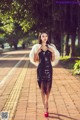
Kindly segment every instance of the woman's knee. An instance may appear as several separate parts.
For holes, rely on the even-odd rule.
[[[44,94],[45,94],[44,90],[45,89],[41,88],[41,93]]]

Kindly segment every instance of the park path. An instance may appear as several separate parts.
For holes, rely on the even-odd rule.
[[[7,111],[9,114],[9,120],[80,120],[80,81],[75,78],[75,77],[71,75],[68,70],[64,69],[59,63],[54,69],[53,67],[53,80],[52,87],[49,99],[49,116],[48,118],[44,118],[43,113],[44,115],[44,108],[42,102],[40,91],[37,83],[36,68],[36,67],[31,64],[28,57],[30,50],[30,48],[26,50],[22,50],[7,52],[0,55],[0,113],[4,112],[2,111]]]

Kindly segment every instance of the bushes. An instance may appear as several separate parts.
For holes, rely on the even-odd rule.
[[[69,69],[70,69],[72,74],[75,75],[80,75],[80,57],[76,57],[70,58],[69,56],[65,56],[61,58],[60,61],[61,64],[64,68]]]
[[[74,65],[74,74],[80,75],[80,60],[76,60],[76,63]]]

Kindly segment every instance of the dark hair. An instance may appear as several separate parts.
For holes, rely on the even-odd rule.
[[[38,43],[41,44],[42,44],[41,35],[44,33],[46,33],[48,36],[48,33],[47,32],[41,32],[43,33],[39,33],[38,39]],[[47,42],[45,43],[50,44],[48,40],[47,41]]]

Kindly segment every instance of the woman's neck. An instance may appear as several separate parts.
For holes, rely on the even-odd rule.
[[[46,43],[42,43],[42,46],[46,46]]]

